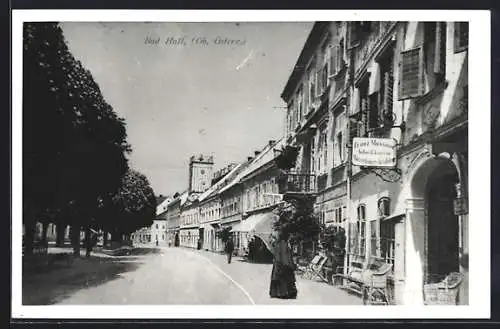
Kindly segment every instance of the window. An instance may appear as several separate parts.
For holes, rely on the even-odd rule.
[[[310,172],[313,173],[315,172],[315,147],[314,138],[310,143]]]
[[[455,22],[454,25],[455,32],[454,33],[454,51],[457,52],[463,51],[467,49],[468,48],[469,36],[469,26],[468,22]]]
[[[366,209],[365,205],[359,205],[357,209],[357,218],[358,216],[357,227],[358,225],[357,231],[359,235],[359,239],[358,254],[362,256],[366,256]]]
[[[357,136],[362,137],[366,137],[371,126],[370,123],[371,123],[370,98],[368,94],[369,79],[364,79],[366,80],[362,81],[358,88],[359,96],[359,107],[361,111],[361,121],[357,128],[358,128]]]
[[[378,200],[378,213],[379,217],[386,217],[390,215],[390,200],[388,197],[384,197]]]
[[[308,104],[309,106],[313,104],[315,100],[316,86],[316,76],[312,68],[314,64],[311,64],[309,70],[308,68],[309,76],[309,83],[308,100]]]
[[[446,65],[446,22],[437,22],[435,23],[428,23],[431,28],[431,38],[434,37],[433,71],[436,76],[437,83],[444,81],[445,77]],[[429,43],[426,39],[426,44],[430,44]]]
[[[336,164],[339,165],[342,163],[343,163],[343,150],[344,148],[343,143],[342,132],[338,132],[336,136],[337,154],[337,160]]]
[[[300,123],[302,120],[304,114],[303,99],[303,94],[302,87],[300,87],[297,93],[296,100],[297,98],[297,123]]]
[[[380,250],[381,248],[380,256],[388,263],[394,265],[395,253],[394,255],[395,243],[395,226],[394,222],[388,221],[382,221],[380,227]]]
[[[321,126],[320,130],[318,150],[318,164],[317,169],[318,167],[318,173],[321,174],[326,172],[327,164],[327,127],[326,123]]]
[[[331,47],[330,62],[330,75],[336,75],[341,71],[344,66],[344,61],[343,54],[344,48],[344,43],[343,39],[338,43],[340,44],[336,44]]]
[[[407,99],[417,97],[424,93],[424,72],[423,47],[419,47],[401,52],[400,74],[399,83],[399,100]]]
[[[156,225],[156,229],[160,228],[159,227],[157,223]]]
[[[372,256],[378,256],[379,248],[379,220],[377,219],[375,220],[370,221],[370,251]]]

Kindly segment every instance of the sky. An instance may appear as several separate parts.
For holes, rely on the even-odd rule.
[[[284,133],[286,110],[280,96],[312,27],[313,22],[191,23],[135,23],[63,22],[61,26],[71,52],[92,74],[106,100],[126,122],[127,138],[133,150],[129,158],[130,167],[146,175],[156,195],[170,195],[188,188],[188,165],[190,155],[205,154],[214,156],[214,171],[234,162],[242,162],[255,151],[263,148],[269,140],[278,140]]]

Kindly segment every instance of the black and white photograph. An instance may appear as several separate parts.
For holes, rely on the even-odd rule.
[[[374,317],[489,317],[490,272],[489,241],[490,236],[489,175],[489,90],[489,12],[475,11],[332,12],[279,17],[270,10],[263,18],[238,11],[231,15],[212,15],[199,11],[178,16],[159,11],[124,15],[73,11],[46,13],[19,11],[13,13],[13,126],[12,309],[18,317],[197,317]]]

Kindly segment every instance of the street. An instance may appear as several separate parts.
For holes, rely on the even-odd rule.
[[[61,300],[58,304],[73,305],[112,304],[116,305],[139,304],[158,304],[182,305],[191,304],[218,305],[281,304],[292,305],[296,304],[323,305],[362,305],[361,299],[324,283],[309,281],[297,278],[298,298],[294,300],[286,300],[272,299],[268,296],[270,274],[272,265],[249,263],[236,256],[231,264],[227,264],[225,256],[209,252],[178,248],[162,248],[162,253],[140,256],[128,257],[126,261],[138,264],[138,269],[121,273],[116,279],[72,293],[68,298]]]

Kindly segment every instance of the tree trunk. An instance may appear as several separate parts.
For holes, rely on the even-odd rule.
[[[70,232],[71,230],[71,241],[73,248],[73,252],[75,257],[80,257],[80,232],[81,228],[79,224],[73,224],[71,227]]]
[[[30,220],[25,223],[25,232],[24,243],[25,249],[24,251],[25,255],[31,255],[33,254],[34,236],[35,238],[36,223]]]
[[[103,247],[105,248],[107,246],[108,242],[108,233],[107,231],[103,231]]]
[[[41,224],[43,225],[41,241],[43,245],[47,245],[48,241],[47,240],[47,234],[49,223],[48,221],[45,221]]]
[[[33,255],[33,248],[35,235],[36,225],[36,211],[31,207],[25,203],[23,209],[24,210],[23,219],[25,227],[24,245],[25,249],[24,251],[25,255]]]
[[[92,248],[92,243],[90,227],[89,225],[86,225],[85,230],[85,241],[86,253],[86,257],[89,258],[91,254]]]
[[[63,247],[65,238],[65,234],[66,228],[67,226],[61,223],[57,223],[59,224],[56,224],[56,246],[59,247]]]
[[[115,229],[112,233],[112,234],[111,238],[113,242],[122,242],[122,233],[117,229]]]

